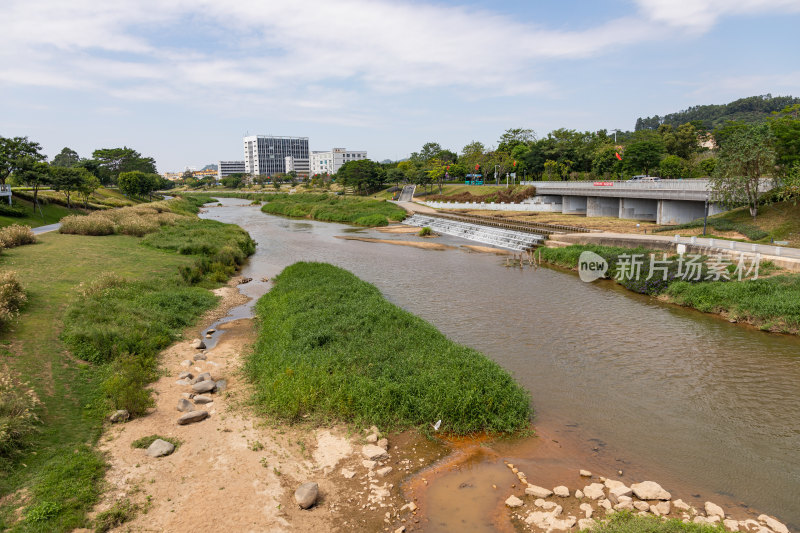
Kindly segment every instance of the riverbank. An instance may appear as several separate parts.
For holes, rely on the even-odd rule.
[[[731,280],[705,281],[693,281],[691,276],[679,277],[677,256],[671,257],[665,281],[663,271],[653,269],[651,278],[650,253],[655,254],[656,259],[662,259],[663,252],[638,248],[631,249],[597,245],[571,245],[564,247],[539,249],[535,254],[542,262],[577,271],[579,259],[582,252],[593,252],[607,261],[608,269],[605,277],[616,281],[629,290],[657,298],[662,301],[687,307],[706,313],[715,314],[732,322],[745,323],[764,331],[797,335],[800,331],[800,312],[797,308],[797,303],[800,299],[800,274],[776,273],[770,262],[761,262],[759,278],[754,280],[755,265],[744,265],[749,270],[740,282],[729,261],[724,273]],[[700,280],[722,273],[709,270],[713,258],[707,259],[697,272]],[[630,257],[638,253],[642,263],[637,274],[633,276]]]
[[[261,209],[265,213],[330,222],[348,223],[366,227],[386,226],[391,222],[400,222],[407,216],[405,210],[387,201],[356,197],[335,196],[325,194],[298,193],[271,195]]]
[[[198,202],[171,200],[142,207],[124,208],[115,213],[130,222],[141,219],[131,227],[152,229],[144,239],[122,233],[102,236],[56,233],[41,235],[37,244],[5,250],[0,259],[3,269],[15,271],[29,299],[18,320],[2,332],[3,373],[10,373],[16,382],[27,383],[41,403],[35,410],[41,422],[34,437],[12,453],[4,455],[0,487],[0,526],[6,531],[67,531],[90,524],[85,515],[99,498],[105,462],[95,446],[108,413],[125,410],[130,418],[147,411],[152,401],[146,385],[156,377],[155,354],[174,340],[183,328],[216,304],[216,298],[208,289],[218,285],[214,278],[234,269],[241,255],[223,251],[233,237],[227,224],[197,219]],[[184,237],[202,234],[205,247],[171,251],[159,234],[167,229]],[[81,228],[92,230],[96,217],[89,214]],[[127,209],[137,210],[135,218],[122,212]],[[234,233],[247,235],[237,227]]]

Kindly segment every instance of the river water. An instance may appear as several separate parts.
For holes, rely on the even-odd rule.
[[[438,251],[337,239],[337,235],[411,239],[335,224],[293,220],[267,215],[245,200],[222,199],[223,207],[210,207],[203,217],[241,225],[259,244],[242,273],[257,280],[240,288],[246,294],[257,298],[269,288],[260,278],[273,276],[295,261],[325,261],[342,267],[377,286],[390,301],[431,322],[451,339],[482,351],[510,371],[531,394],[536,412],[535,424],[561,445],[575,450],[587,466],[613,473],[624,469],[628,482],[651,478],[697,504],[707,499],[730,505],[744,504],[790,523],[790,528],[800,529],[800,338],[761,332],[625,291],[610,283],[583,284],[574,274],[545,268],[533,269],[504,268],[504,259],[489,254],[469,253],[461,249]],[[505,445],[504,454],[525,465],[525,446]],[[468,242],[444,236],[434,241],[459,246]]]

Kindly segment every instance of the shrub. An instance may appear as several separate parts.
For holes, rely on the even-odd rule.
[[[155,367],[155,360],[151,357],[143,357],[127,354],[122,354],[109,367],[109,375],[103,382],[101,386],[103,394],[108,401],[111,408],[115,410],[122,409],[126,410],[133,416],[139,416],[145,414],[147,409],[154,406],[154,401],[152,397],[152,391],[145,386],[156,378]]]
[[[36,243],[36,237],[30,227],[14,224],[0,229],[0,247],[9,248],[23,245]]]
[[[7,457],[22,447],[26,438],[36,432],[40,421],[36,411],[40,403],[34,391],[28,387],[28,383],[20,383],[11,377],[6,371],[0,374],[0,456]]]
[[[114,233],[114,223],[103,217],[95,216],[97,217],[76,215],[70,215],[62,218],[59,232],[65,234],[73,234],[95,236],[110,235]]]
[[[429,227],[425,227],[421,228],[418,234],[421,237],[432,236],[433,234],[433,230]]]
[[[27,299],[24,290],[16,277],[16,273],[12,271],[0,272],[0,327],[18,316],[20,308],[26,303]]]
[[[25,217],[27,214],[25,210],[22,206],[18,205],[9,205],[1,201],[0,202],[0,216],[14,217],[18,218]]]

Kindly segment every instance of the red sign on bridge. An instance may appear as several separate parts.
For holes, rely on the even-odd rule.
[[[595,186],[613,186],[614,184],[613,182],[601,181],[597,181],[593,182],[594,187]]]

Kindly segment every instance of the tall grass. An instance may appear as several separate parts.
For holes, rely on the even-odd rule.
[[[0,228],[0,248],[10,248],[23,245],[36,243],[36,237],[30,227],[16,224]]]
[[[650,515],[644,516],[635,515],[629,511],[621,511],[612,514],[609,518],[596,521],[596,525],[592,529],[583,531],[590,531],[594,533],[710,533],[724,533],[728,531],[721,525],[714,526],[705,524],[685,523],[678,519],[664,519]]]
[[[99,236],[103,235],[118,234],[141,236],[156,232],[163,226],[173,225],[184,218],[189,214],[196,211],[196,200],[173,199],[165,201],[94,212],[86,216],[72,215],[65,217],[61,220],[62,225],[59,231],[62,233]]]
[[[27,383],[20,383],[18,379],[13,378],[7,369],[0,368],[0,458],[5,458],[19,450],[25,443],[26,439],[36,432],[39,419],[37,408],[40,402],[34,391],[30,389]]]
[[[405,210],[384,200],[379,200],[351,197],[335,196],[324,194],[302,193],[298,194],[274,194],[265,198],[268,203],[261,207],[263,212],[273,214],[302,218],[309,218],[321,221],[346,223],[371,227],[388,225],[389,221],[402,221],[406,216]]]
[[[27,297],[23,288],[18,280],[15,272],[11,271],[0,272],[0,328],[18,316],[21,308],[27,301]]]
[[[532,410],[528,393],[501,367],[477,351],[450,341],[430,324],[386,301],[376,288],[342,269],[323,263],[298,263],[286,268],[276,279],[274,288],[259,300],[256,308],[259,327],[258,341],[245,366],[246,372],[256,385],[255,402],[263,411],[280,418],[295,420],[307,414],[320,418],[333,418],[397,428],[415,426],[425,428],[441,419],[441,430],[458,434],[483,431],[496,432],[513,432],[527,427]]]
[[[723,216],[721,217],[711,217],[707,218],[707,226],[719,231],[726,231],[737,232],[744,235],[750,240],[757,241],[765,238],[769,236],[768,232],[752,224],[732,220]],[[657,228],[653,231],[660,232],[671,232],[674,230],[700,228],[704,225],[703,219],[699,219],[694,221],[680,225]]]

